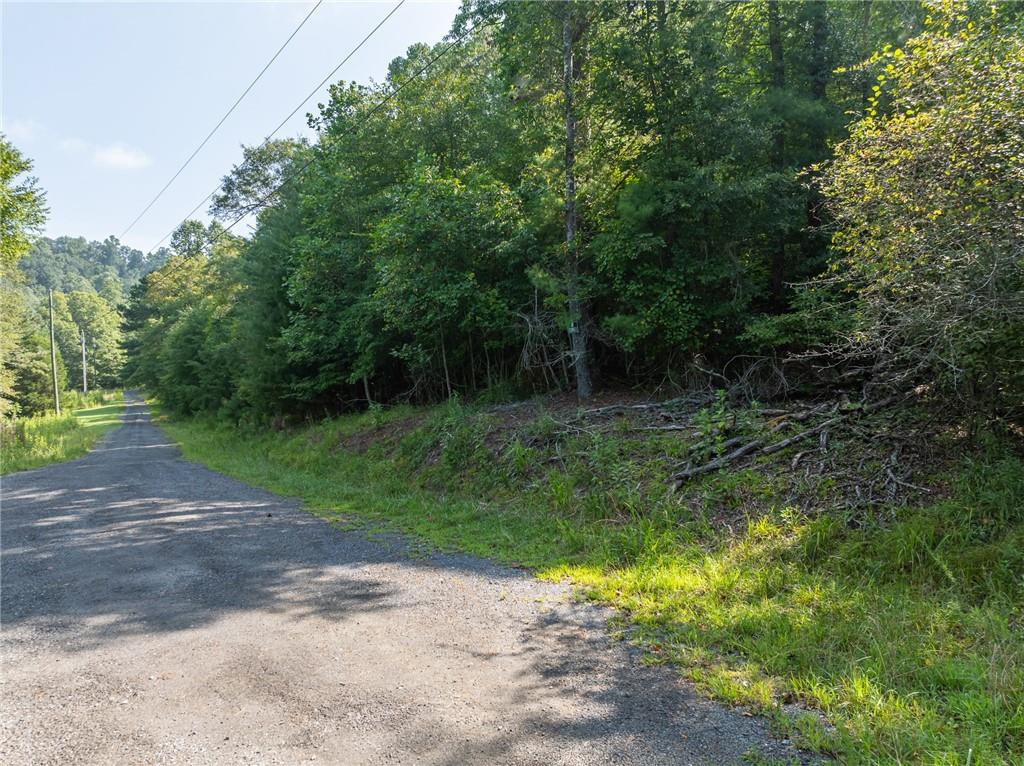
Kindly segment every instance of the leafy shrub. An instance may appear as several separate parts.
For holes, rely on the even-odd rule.
[[[854,297],[855,324],[838,346],[850,358],[867,358],[874,374],[895,387],[935,381],[945,390],[956,392],[966,404],[1019,414],[1024,411],[1024,224],[1020,201],[1024,195],[1024,63],[1020,24],[1009,6],[993,6],[991,17],[978,25],[952,13],[901,49],[888,49],[876,59],[883,67],[867,116],[857,123],[824,176],[824,190],[838,225],[834,243],[840,255],[832,276]]]

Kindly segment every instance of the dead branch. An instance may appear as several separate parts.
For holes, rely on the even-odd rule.
[[[677,473],[670,477],[675,483],[676,490],[685,482],[697,476],[719,469],[759,448],[762,444],[761,440],[755,440],[743,445],[732,452],[722,456],[702,465],[686,469]]]
[[[841,421],[844,416],[836,416],[818,425],[768,446],[764,447],[761,451],[762,454],[772,454],[800,441],[805,438],[819,433],[825,429]]]

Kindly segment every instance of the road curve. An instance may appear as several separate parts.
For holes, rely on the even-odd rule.
[[[752,747],[777,756],[790,751],[770,737],[763,722],[702,700],[666,668],[641,668],[633,651],[606,638],[604,610],[571,602],[566,589],[478,559],[454,555],[411,556],[400,541],[372,541],[354,532],[344,532],[298,509],[297,503],[255,489],[182,459],[136,399],[128,403],[123,424],[80,460],[2,478],[0,763],[15,764],[710,764],[736,764]]]

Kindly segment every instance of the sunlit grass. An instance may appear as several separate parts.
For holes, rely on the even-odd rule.
[[[0,428],[0,474],[5,474],[77,458],[86,453],[103,434],[120,423],[120,416],[123,411],[123,393],[119,392],[98,392],[91,394],[82,407],[61,415],[47,414],[19,419],[13,423],[5,423]]]
[[[408,467],[380,451],[357,455],[338,450],[339,438],[369,423],[365,415],[285,433],[245,433],[197,421],[165,423],[188,457],[270,490],[304,499],[312,512],[337,523],[396,527],[435,544],[530,567],[540,578],[572,580],[593,600],[617,607],[623,616],[623,636],[644,646],[649,662],[672,662],[710,696],[766,713],[801,744],[837,755],[841,763],[949,765],[1024,764],[1024,463],[1001,447],[965,463],[951,480],[955,496],[925,508],[893,508],[894,521],[850,527],[829,515],[808,519],[783,505],[750,517],[745,527],[726,534],[661,508],[649,497],[613,524],[573,510],[580,502],[561,468],[496,500],[466,489],[491,483],[494,477],[482,476],[449,494],[425,490]],[[475,464],[441,453],[433,465],[440,470],[510,473],[523,456]],[[759,492],[768,491],[754,474],[723,474],[707,479],[707,492],[745,482]],[[475,449],[452,422],[445,421],[445,449]],[[413,432],[405,445],[417,455],[427,437]],[[603,469],[611,474],[629,468],[612,456]]]

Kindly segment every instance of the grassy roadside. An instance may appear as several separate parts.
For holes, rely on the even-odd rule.
[[[15,423],[0,425],[0,475],[73,459],[85,454],[102,435],[119,423],[119,416],[123,410],[123,392],[93,392],[86,398],[79,396],[70,404],[74,409],[59,416],[50,414],[18,419]]]
[[[542,578],[570,578],[596,600],[620,608],[623,635],[644,645],[650,662],[672,662],[711,696],[767,713],[802,743],[853,764],[1018,764],[1024,761],[1024,463],[998,439],[988,439],[956,461],[932,501],[884,508],[870,516],[815,513],[792,501],[795,481],[751,468],[708,475],[687,495],[665,495],[662,456],[682,449],[678,434],[633,436],[626,430],[596,433],[589,429],[552,441],[552,419],[539,417],[527,424],[528,440],[519,436],[488,449],[496,428],[488,415],[450,404],[427,413],[397,410],[346,417],[286,433],[240,432],[203,421],[169,421],[162,424],[189,457],[248,482],[304,499],[312,512],[339,523],[385,523],[439,545],[530,567]],[[828,504],[829,478],[802,490]],[[388,438],[390,426],[406,425]]]

